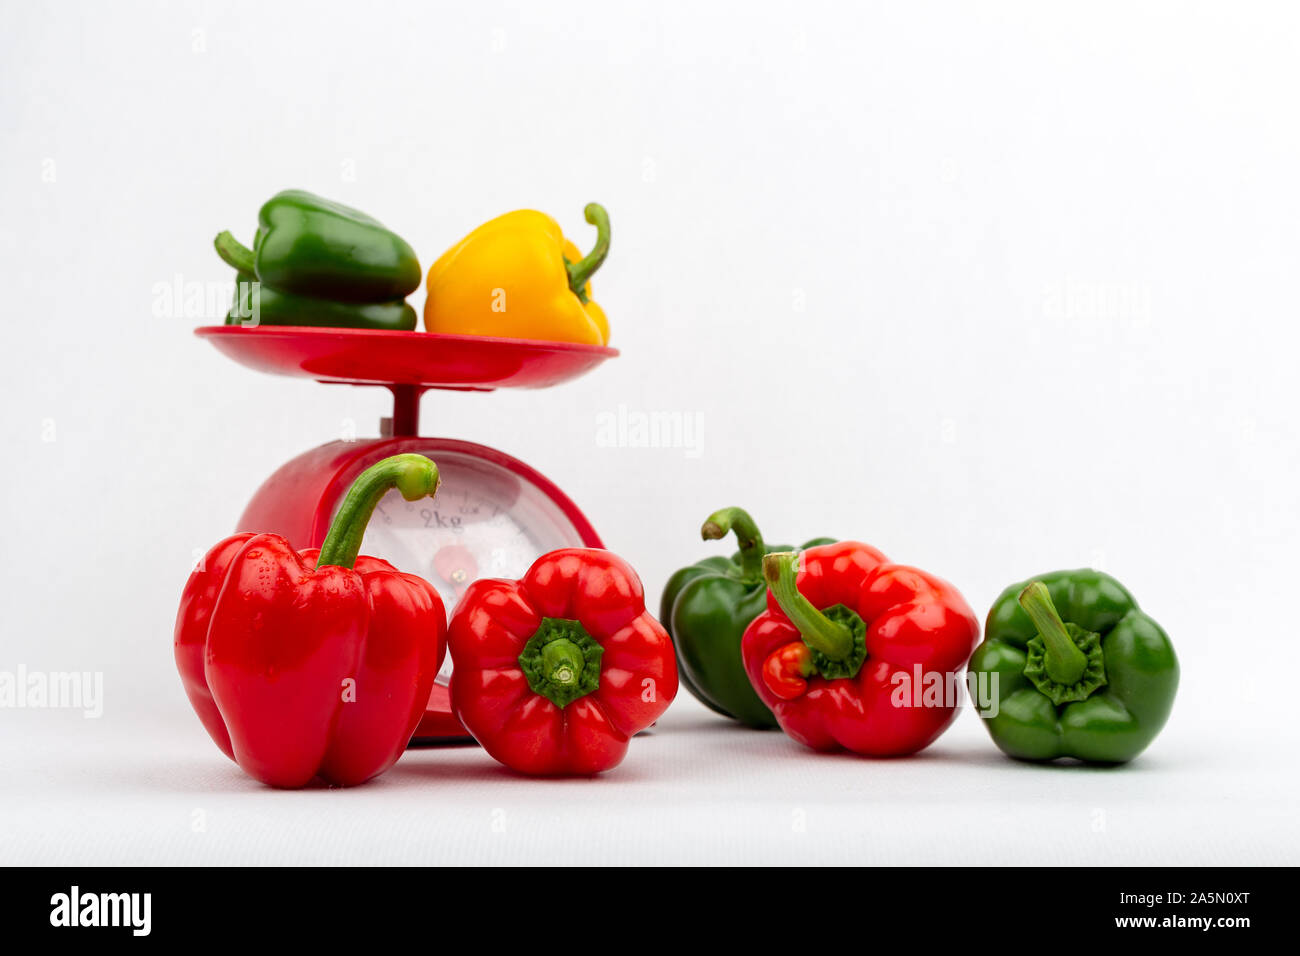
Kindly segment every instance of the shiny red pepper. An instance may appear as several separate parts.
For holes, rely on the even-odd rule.
[[[453,664],[450,693],[456,716],[491,756],[516,771],[537,775],[592,774],[614,768],[625,756],[629,738],[658,719],[677,693],[678,679],[672,642],[662,626],[646,612],[641,582],[631,567],[608,551],[564,548],[539,557],[521,580],[481,579],[471,584],[454,610],[448,637]]]
[[[978,620],[954,587],[920,570],[890,563],[878,550],[859,542],[848,541],[809,548],[804,551],[767,554],[763,571],[769,585],[768,609],[751,622],[742,639],[742,658],[753,687],[790,737],[819,751],[847,750],[874,757],[914,753],[931,744],[951,722],[965,688],[959,678],[979,636]]]
[[[445,652],[446,613],[437,591],[421,578],[401,572],[381,559],[357,555],[366,525],[379,499],[393,486],[410,502],[435,493],[439,474],[433,462],[416,454],[387,458],[363,472],[352,485],[320,550],[295,551],[280,535],[243,533],[227,538],[210,550],[186,584],[175,625],[174,653],[187,695],[212,739],[251,776],[273,787],[301,788],[317,776],[336,786],[356,785],[388,769],[402,753],[420,719]]]

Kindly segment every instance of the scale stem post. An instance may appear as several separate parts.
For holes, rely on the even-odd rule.
[[[392,437],[417,437],[419,432],[420,401],[425,388],[418,385],[392,384],[387,386],[392,393],[394,400],[392,423]]]

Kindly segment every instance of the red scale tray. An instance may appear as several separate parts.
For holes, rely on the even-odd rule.
[[[403,331],[267,326],[204,326],[194,331],[224,354],[246,367],[272,374],[310,378],[321,382],[387,386],[414,386],[420,389],[490,390],[498,388],[544,388],[577,378],[619,352],[609,347],[560,342]]]

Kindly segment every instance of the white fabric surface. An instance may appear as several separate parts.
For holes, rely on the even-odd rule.
[[[969,710],[935,746],[918,757],[887,761],[811,754],[778,732],[756,733],[733,727],[682,696],[652,734],[637,737],[623,766],[594,780],[536,780],[512,776],[476,747],[411,751],[385,777],[351,790],[272,791],[251,781],[217,751],[181,699],[165,714],[85,719],[67,712],[10,712],[0,727],[0,859],[7,863],[68,864],[530,864],[840,863],[848,864],[1017,863],[1062,864],[1222,864],[1295,863],[1299,842],[1290,755],[1196,732],[1191,719],[1179,720],[1137,763],[1115,770],[1027,766],[1001,757]]]

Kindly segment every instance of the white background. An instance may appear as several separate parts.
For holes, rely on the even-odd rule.
[[[0,710],[0,858],[7,862],[375,861],[1297,863],[1296,804],[1297,267],[1299,22],[1294,6],[1242,4],[711,4],[82,3],[49,8],[5,0],[0,45],[0,288],[4,288],[0,669],[103,671],[105,714]],[[748,734],[711,717],[685,693],[619,769],[593,782],[514,779],[476,749],[417,752],[376,783],[353,791],[270,792],[246,779],[209,741],[185,701],[170,655],[172,616],[194,552],[227,534],[256,485],[282,461],[349,428],[374,434],[387,394],[258,375],[228,362],[190,333],[214,315],[157,312],[157,284],[229,280],[210,243],[221,228],[247,235],[260,202],[282,187],[303,187],[367,210],[409,239],[426,264],[477,223],[524,205],[550,211],[584,249],[583,203],[599,199],[612,212],[613,254],[593,284],[623,355],[582,380],[545,392],[426,395],[425,432],[493,444],[540,468],[576,498],[608,543],[640,569],[653,602],[672,569],[717,550],[697,540],[700,520],[720,505],[745,504],[773,540],[855,536],[956,582],[980,615],[1005,584],[1054,568],[1097,565],[1121,578],[1175,639],[1184,679],[1170,725],[1145,756],[1118,771],[1022,766],[1001,758],[970,711],[924,756],[890,763],[812,755],[778,733]],[[700,416],[699,448],[601,448],[597,417],[619,409]]]

